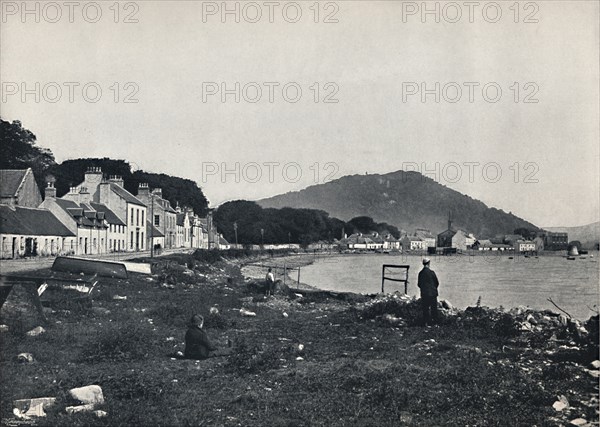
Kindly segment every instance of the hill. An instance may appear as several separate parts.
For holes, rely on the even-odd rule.
[[[417,228],[426,228],[436,233],[446,230],[449,212],[452,218],[453,227],[474,233],[479,237],[492,237],[498,234],[507,234],[518,228],[539,229],[535,225],[510,213],[494,208],[490,208],[483,203],[449,188],[417,172],[396,171],[388,174],[360,175],[345,176],[327,183],[312,186],[300,191],[287,193],[258,201],[261,206],[272,208],[292,207],[323,210],[336,217],[346,221],[356,216],[367,215],[378,221],[384,221],[410,232]]]
[[[546,227],[545,230],[556,232],[567,232],[569,241],[578,240],[581,242],[584,247],[591,248],[600,241],[600,221],[582,226],[568,227]]]

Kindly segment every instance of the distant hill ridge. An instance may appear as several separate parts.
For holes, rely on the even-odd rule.
[[[257,201],[261,206],[277,208],[285,207],[318,209],[326,211],[332,216],[345,220],[362,215],[370,216],[375,220],[389,223],[410,232],[418,228],[426,228],[437,234],[446,229],[450,212],[453,227],[474,233],[478,237],[492,237],[498,234],[512,233],[514,229],[522,227],[533,229],[540,229],[530,222],[499,209],[487,207],[484,203],[445,186],[417,172],[396,171],[387,174],[359,175],[350,175],[322,184],[311,186],[300,191],[290,192]]]

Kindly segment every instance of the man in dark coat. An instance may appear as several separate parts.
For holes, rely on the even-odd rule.
[[[437,301],[439,281],[434,271],[430,269],[430,259],[425,257],[422,261],[424,268],[419,272],[418,279],[418,287],[420,288],[423,317],[425,325],[429,325],[437,323],[438,319],[438,312]]]
[[[209,353],[218,349],[212,344],[203,328],[204,320],[203,315],[195,314],[191,319],[188,325],[188,329],[185,336],[185,346],[184,357],[187,359],[205,359],[209,357]]]

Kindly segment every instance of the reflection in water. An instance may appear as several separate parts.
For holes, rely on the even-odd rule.
[[[455,306],[462,308],[475,304],[480,295],[482,299],[482,305],[493,307],[502,306],[508,308],[523,305],[538,309],[555,309],[546,299],[550,297],[560,306],[577,318],[586,319],[594,314],[589,308],[599,304],[599,275],[598,252],[591,258],[571,260],[557,256],[524,257],[516,256],[512,259],[505,255],[475,256],[464,255],[432,257],[431,266],[440,280],[440,299],[447,299]],[[417,276],[421,266],[421,257],[414,256],[375,254],[337,256],[319,259],[313,264],[302,268],[302,282],[324,289],[375,294],[381,290],[381,272],[383,264],[405,264],[410,266],[408,294],[418,296]],[[386,292],[403,289],[402,285],[386,282]]]

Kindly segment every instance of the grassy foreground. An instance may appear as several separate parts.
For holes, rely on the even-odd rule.
[[[0,416],[3,425],[175,425],[287,426],[314,425],[427,426],[438,425],[564,425],[579,418],[592,425],[598,425],[598,371],[589,365],[597,356],[597,321],[586,324],[587,331],[551,313],[516,312],[511,315],[478,307],[463,311],[444,310],[444,324],[435,328],[418,327],[418,303],[398,296],[373,299],[366,296],[307,293],[303,298],[284,293],[267,300],[251,291],[235,262],[221,261],[209,264],[171,256],[172,261],[159,263],[153,276],[131,275],[129,280],[102,280],[93,297],[93,307],[55,307],[48,315],[50,321],[44,334],[32,338],[24,333],[40,324],[29,304],[23,304],[17,291],[0,312],[0,323],[8,325],[9,331],[0,333]],[[182,349],[186,323],[193,313],[205,314],[208,336],[224,347],[230,339],[237,354],[200,361],[173,360],[168,355]],[[90,413],[66,415],[68,389],[92,384],[101,386],[107,403],[97,407],[109,413],[101,419]],[[11,409],[14,398],[58,397],[57,405],[47,410],[47,417],[28,422],[15,420]],[[19,364],[15,356],[22,352],[33,353],[34,363]],[[563,395],[569,406],[559,412],[552,406]],[[241,316],[240,307],[256,313],[255,317]],[[219,314],[209,315],[210,307],[217,307]]]

